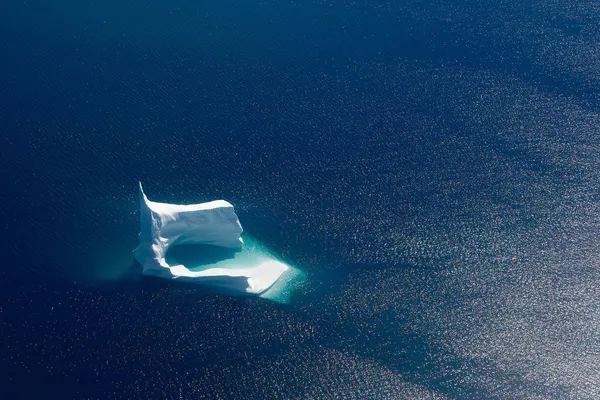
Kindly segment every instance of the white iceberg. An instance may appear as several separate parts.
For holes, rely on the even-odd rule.
[[[242,227],[232,205],[226,201],[222,200],[190,205],[180,205],[154,202],[147,199],[140,182],[139,190],[140,200],[140,244],[134,251],[134,257],[142,266],[142,274],[158,277],[218,286],[232,291],[254,294],[261,294],[271,287],[289,267],[269,256],[246,258],[244,263],[232,262],[232,258],[206,264],[201,269],[189,268],[182,263],[167,263],[167,253],[170,248],[182,245],[198,245],[207,248],[229,249],[233,252],[242,250],[243,242],[241,237]]]

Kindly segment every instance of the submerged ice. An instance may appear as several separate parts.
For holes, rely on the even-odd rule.
[[[134,252],[134,257],[142,266],[142,274],[218,286],[225,289],[244,293],[259,294],[264,292],[272,286],[289,267],[285,264],[264,254],[243,252],[242,227],[232,205],[226,201],[222,200],[190,205],[182,205],[154,202],[147,199],[140,182],[139,190],[140,200],[140,243]],[[192,267],[190,262],[180,262],[186,258],[186,253],[199,255],[204,261]],[[189,251],[179,251],[185,246]]]

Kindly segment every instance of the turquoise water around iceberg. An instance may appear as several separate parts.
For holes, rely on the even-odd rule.
[[[263,260],[272,258],[263,247],[254,240],[243,234],[244,245],[239,249],[234,249],[202,244],[198,245],[187,245],[173,246],[167,253],[165,259],[169,265],[183,264],[186,268],[197,271],[215,268],[242,269],[250,265],[256,264]]]
[[[278,259],[265,247],[247,235],[242,235],[244,243],[241,249],[232,249],[210,245],[183,245],[170,248],[166,256],[166,260],[169,265],[181,264],[193,271],[198,271],[219,268],[230,270],[257,267],[264,263],[276,261],[285,264],[288,268],[274,285],[260,295],[260,297],[283,303],[289,303],[291,295],[302,283],[304,274],[298,269],[289,265]]]

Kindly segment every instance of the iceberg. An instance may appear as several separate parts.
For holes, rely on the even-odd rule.
[[[281,276],[288,269],[287,265],[271,257],[255,257],[241,264],[227,259],[214,261],[197,268],[190,268],[182,263],[168,262],[167,254],[169,249],[190,244],[198,249],[221,249],[220,254],[241,252],[244,243],[241,237],[243,230],[232,204],[223,200],[218,200],[200,204],[182,205],[149,201],[140,182],[139,186],[140,206],[140,244],[134,251],[134,257],[142,265],[142,274],[157,277],[210,285],[237,292],[259,295],[269,289]]]

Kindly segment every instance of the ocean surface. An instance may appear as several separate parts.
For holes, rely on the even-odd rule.
[[[2,0],[0,8],[0,395],[4,399],[52,398],[63,399],[600,399],[600,2],[589,0],[400,0],[169,0]],[[179,203],[225,199],[234,204],[246,234],[267,251],[302,272],[305,278],[288,289],[285,300],[223,295],[193,286],[141,277],[132,256],[138,233],[138,180],[152,200]]]

